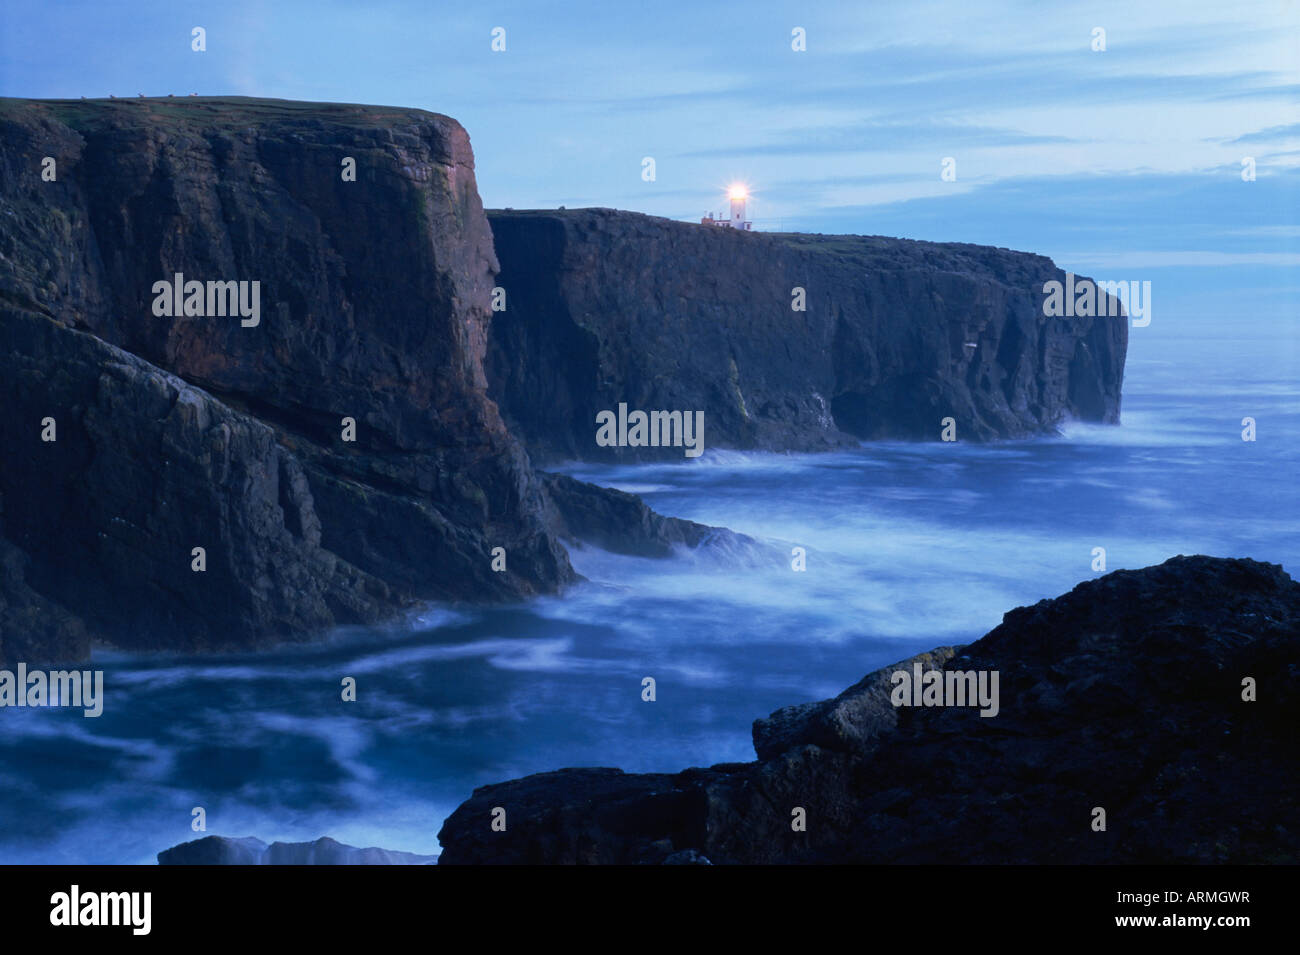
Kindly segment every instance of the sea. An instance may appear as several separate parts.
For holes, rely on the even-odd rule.
[[[290,841],[330,836],[345,843],[433,854],[444,818],[478,786],[563,767],[610,766],[646,773],[752,759],[751,723],[779,707],[833,696],[869,672],[935,646],[972,642],[997,625],[1007,610],[1061,594],[1099,574],[1099,547],[1108,571],[1146,566],[1179,554],[1246,556],[1300,570],[1300,336],[1205,324],[1131,328],[1121,425],[1066,424],[1059,436],[988,444],[884,442],[829,454],[746,453],[712,449],[698,459],[659,464],[561,467],[578,478],[637,493],[661,513],[734,529],[754,539],[744,547],[716,543],[658,560],[575,547],[571,560],[587,581],[560,595],[490,609],[434,605],[383,629],[345,629],[317,643],[256,653],[191,657],[96,651],[91,666],[105,670],[104,714],[88,719],[72,708],[0,710],[0,863],[153,863],[163,848],[208,834]],[[345,677],[356,679],[356,701],[341,700]],[[1242,440],[1246,417],[1254,420],[1255,441]],[[655,700],[642,699],[647,676],[655,680]],[[192,829],[201,807],[207,830]]]

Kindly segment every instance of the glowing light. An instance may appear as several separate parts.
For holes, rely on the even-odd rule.
[[[730,199],[747,199],[747,187],[741,183],[736,183],[730,186],[729,195]]]

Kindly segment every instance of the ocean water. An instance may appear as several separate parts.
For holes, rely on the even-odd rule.
[[[1300,366],[1294,332],[1245,340],[1205,328],[1162,333],[1156,324],[1132,333],[1121,427],[1069,425],[1061,437],[987,445],[883,443],[825,456],[710,452],[695,461],[660,465],[571,467],[577,477],[639,493],[660,512],[741,530],[759,542],[739,551],[708,548],[663,560],[635,559],[584,548],[571,556],[588,581],[565,595],[494,609],[429,608],[410,621],[378,631],[347,631],[316,645],[246,655],[191,658],[97,652],[93,664],[106,670],[105,712],[98,720],[56,709],[0,710],[0,862],[152,863],[158,851],[191,838],[191,809],[205,808],[208,833],[290,841],[329,835],[348,843],[435,854],[441,821],[478,785],[565,766],[618,766],[631,771],[664,771],[751,758],[750,722],[780,706],[832,696],[870,671],[938,644],[971,642],[997,624],[1007,609],[1059,594],[1092,576],[1092,548],[1105,547],[1108,569],[1144,566],[1183,552],[1256,557],[1300,573]],[[356,677],[359,701],[340,702],[340,680]],[[791,571],[791,548],[806,548],[807,571]],[[657,680],[657,702],[640,700],[645,675]],[[1258,441],[1240,439],[1245,416],[1257,420]]]

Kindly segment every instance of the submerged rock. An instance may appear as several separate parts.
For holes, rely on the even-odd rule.
[[[449,817],[440,833],[443,863],[658,863],[686,850],[725,863],[1300,863],[1300,736],[1300,586],[1276,565],[1241,559],[1181,556],[1142,570],[1113,572],[1057,598],[1009,611],[1000,626],[964,649],[943,648],[877,671],[834,700],[780,710],[753,726],[758,761],[655,775],[628,775],[613,769],[567,769],[480,788]],[[983,717],[975,706],[894,706],[895,672],[914,674],[913,664],[949,675],[998,672],[997,716]],[[491,831],[491,808],[508,812],[508,831]]]

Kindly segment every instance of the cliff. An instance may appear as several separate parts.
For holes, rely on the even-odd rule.
[[[535,472],[520,437],[537,457],[594,457],[595,413],[618,408],[704,412],[704,446],[826,448],[860,437],[935,437],[941,417],[954,416],[960,440],[1036,433],[1068,416],[1115,421],[1126,336],[1124,320],[1042,319],[1040,282],[1057,274],[1047,259],[999,250],[864,238],[741,234],[602,210],[485,215],[477,193],[469,137],[454,119],[420,110],[238,98],[0,101],[0,442],[0,662],[82,659],[95,639],[130,649],[210,650],[313,635],[338,624],[377,622],[421,600],[501,601],[557,591],[576,578],[560,540],[584,539],[622,552],[663,556],[676,546],[751,547],[738,536],[656,515],[635,498]],[[790,311],[790,287],[806,288],[808,311]],[[496,287],[507,289],[507,310],[491,311]]]
[[[1295,863],[1300,860],[1300,745],[1294,732],[1300,701],[1294,674],[1300,663],[1300,586],[1278,566],[1245,559],[1177,557],[1155,567],[1107,574],[1055,599],[1013,610],[985,637],[961,649],[943,648],[874,672],[833,700],[787,707],[753,724],[757,761],[653,775],[628,775],[616,769],[568,769],[481,788],[449,817],[440,833],[443,863],[1124,863]],[[895,706],[893,674],[893,672],[999,673],[996,714],[986,716],[973,706]],[[493,807],[506,809],[507,831],[492,831]],[[792,827],[795,809],[804,809],[805,831]]]
[[[488,211],[507,305],[493,317],[487,363],[491,393],[536,460],[682,456],[682,449],[597,447],[596,414],[626,403],[629,409],[704,411],[706,447],[816,451],[863,439],[939,439],[943,417],[955,419],[957,439],[978,441],[1050,433],[1066,419],[1117,423],[1127,339],[1126,318],[1048,318],[1043,315],[1043,283],[1064,276],[1043,256],[980,246],[871,237],[748,233],[604,209],[563,211]],[[803,288],[805,311],[794,310],[794,288]]]
[[[541,486],[487,394],[483,363],[497,261],[476,189],[468,136],[453,119],[417,110],[229,98],[0,102],[0,442],[0,659],[84,656],[87,631],[125,647],[210,648],[316,632],[332,624],[376,620],[420,599],[507,599],[556,589],[574,578],[564,551],[546,524]],[[158,281],[244,282],[248,313],[218,295],[219,314],[159,315]],[[491,549],[507,553],[506,572],[491,570]],[[206,549],[206,570],[193,570],[194,547]],[[195,309],[213,309],[211,287]]]

